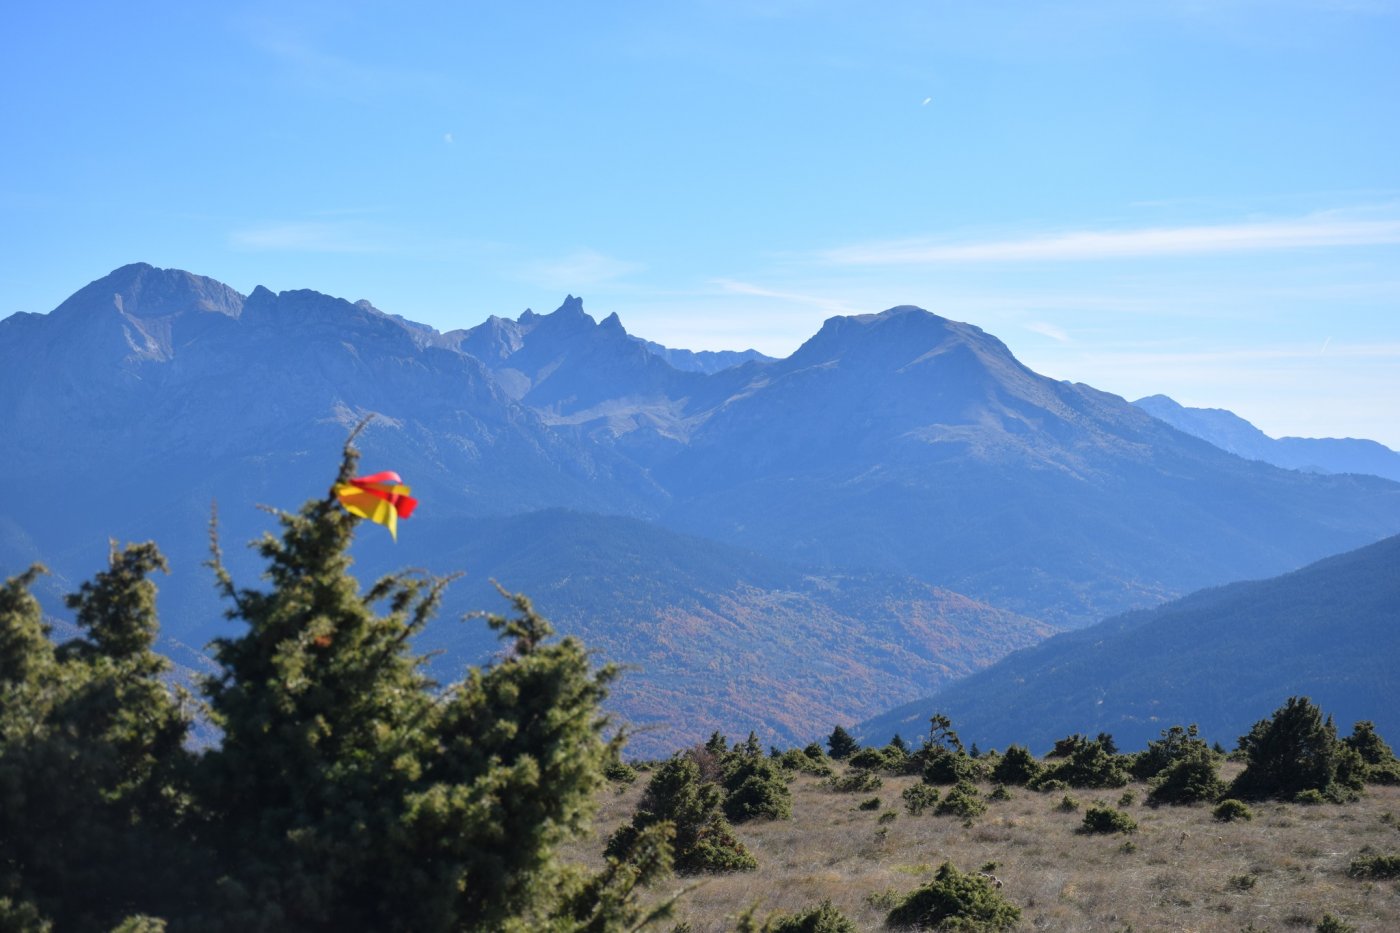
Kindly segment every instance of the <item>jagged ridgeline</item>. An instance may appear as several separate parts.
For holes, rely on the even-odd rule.
[[[199,670],[204,645],[227,630],[205,583],[201,526],[215,498],[232,541],[259,530],[258,502],[287,508],[323,482],[320,464],[364,413],[381,416],[361,439],[368,458],[408,476],[425,504],[400,542],[362,541],[355,554],[368,577],[405,565],[463,567],[469,576],[445,598],[448,619],[490,599],[489,577],[537,594],[542,611],[611,660],[639,668],[612,706],[631,721],[670,727],[638,737],[648,755],[722,729],[755,728],[763,741],[803,742],[807,723],[864,718],[932,691],[1050,633],[1211,585],[1279,573],[1400,531],[1400,485],[1374,477],[1309,475],[1244,460],[1176,430],[1115,396],[1032,373],[993,335],[912,307],[830,320],[789,358],[688,358],[636,341],[613,315],[598,323],[572,298],[554,313],[494,318],[473,329],[442,334],[372,307],[307,291],[241,293],[192,273],[133,264],[88,285],[49,314],[17,314],[0,322],[0,442],[26,493],[0,502],[0,568],[11,574],[42,557],[54,572],[35,586],[49,607],[101,564],[105,539],[160,540],[174,572],[163,592],[163,651]],[[490,656],[493,641],[449,621],[423,632],[423,646],[447,648],[446,669]],[[232,550],[231,570],[256,573],[253,556]]]

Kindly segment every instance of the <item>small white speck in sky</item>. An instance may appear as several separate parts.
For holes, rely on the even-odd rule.
[[[1331,341],[1330,335],[1324,342],[1320,351],[1319,350],[1319,355],[1325,354]]]
[[[927,106],[932,100],[931,96],[923,99],[921,106]]]
[[[450,144],[454,143],[454,138],[452,133],[448,132],[443,134],[443,139],[445,143]]]

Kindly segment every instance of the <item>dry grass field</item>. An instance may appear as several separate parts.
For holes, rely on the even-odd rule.
[[[793,781],[793,819],[741,824],[736,832],[760,862],[758,872],[671,879],[658,886],[657,898],[691,886],[661,930],[686,920],[696,933],[730,931],[741,912],[756,905],[760,919],[772,911],[795,912],[829,899],[863,930],[880,930],[893,900],[929,880],[943,860],[971,872],[992,861],[1004,896],[1023,910],[1021,929],[1055,931],[1311,931],[1327,912],[1362,931],[1400,932],[1400,880],[1367,881],[1348,878],[1347,867],[1358,854],[1400,854],[1400,787],[1371,787],[1361,801],[1345,805],[1256,804],[1252,822],[1216,823],[1208,806],[1146,807],[1146,784],[1134,784],[1125,789],[1068,791],[1081,805],[1077,813],[1058,809],[1065,792],[1040,793],[1012,787],[1012,800],[988,800],[988,811],[968,826],[955,817],[907,814],[899,794],[918,778],[886,776],[879,792],[844,794],[825,789],[818,778],[802,775]],[[605,794],[592,840],[567,854],[595,865],[608,834],[630,818],[649,776],[645,772],[633,786]],[[1123,808],[1140,826],[1133,835],[1081,835],[1083,810],[1096,803],[1117,807],[1125,790],[1136,800]],[[881,810],[858,810],[856,805],[876,794]],[[1222,773],[1228,780],[1239,768],[1227,764]]]

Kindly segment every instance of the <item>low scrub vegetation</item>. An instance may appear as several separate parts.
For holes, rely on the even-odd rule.
[[[1219,802],[1211,812],[1215,820],[1222,822],[1249,821],[1253,819],[1253,810],[1245,803],[1237,799],[1227,798]]]
[[[1257,725],[1231,760],[1188,726],[1168,729],[1144,750],[1124,753],[1106,736],[1068,736],[1043,760],[1019,746],[977,757],[959,748],[949,723],[935,721],[936,748],[899,749],[907,765],[875,771],[876,757],[857,747],[842,762],[823,758],[835,772],[827,778],[791,769],[792,819],[748,822],[734,828],[758,866],[748,871],[715,874],[675,904],[677,930],[705,933],[778,929],[773,923],[808,918],[789,929],[920,929],[1110,931],[1129,929],[1400,929],[1400,901],[1387,888],[1400,874],[1396,853],[1400,787],[1383,780],[1351,784],[1342,751],[1330,781],[1287,795],[1287,786],[1243,800],[1226,794],[1260,786],[1257,768],[1314,748],[1319,738],[1310,728],[1295,733],[1296,748],[1265,737]],[[1330,741],[1371,749],[1375,763],[1353,748],[1357,759],[1386,773],[1374,730],[1361,725],[1350,736]],[[627,800],[639,792],[630,788],[605,803],[604,822],[630,819]],[[1309,704],[1293,701],[1274,714],[1282,722],[1313,723]],[[769,756],[781,762],[795,753],[775,750]],[[957,773],[965,776],[948,785],[935,783]],[[653,888],[659,903],[672,888]],[[1009,793],[1022,785],[1042,793]],[[832,792],[864,794],[853,800]]]
[[[950,861],[940,866],[931,882],[911,892],[888,914],[887,921],[892,926],[928,929],[1011,930],[1021,920],[1021,910],[1007,901],[989,879],[980,875],[960,872]]]
[[[1348,869],[1348,873],[1351,877],[1360,878],[1380,878],[1385,879],[1400,878],[1400,853],[1391,855],[1373,855],[1361,857],[1353,860]]]
[[[1096,806],[1088,809],[1085,813],[1080,832],[1088,834],[1107,834],[1118,833],[1131,834],[1137,831],[1137,824],[1127,813],[1105,806]]]

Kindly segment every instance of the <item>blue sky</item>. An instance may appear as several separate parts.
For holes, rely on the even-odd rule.
[[[83,284],[133,260],[209,274],[241,290],[312,287],[448,329],[531,308],[550,311],[571,291],[597,318],[616,310],[631,332],[675,346],[790,352],[828,317],[912,303],[995,332],[1033,369],[1132,397],[1161,391],[1189,404],[1231,408],[1272,434],[1369,436],[1400,448],[1400,0],[1221,0],[825,3],[241,3],[16,4],[0,34],[0,118],[8,132],[0,156],[0,313],[49,310]]]

